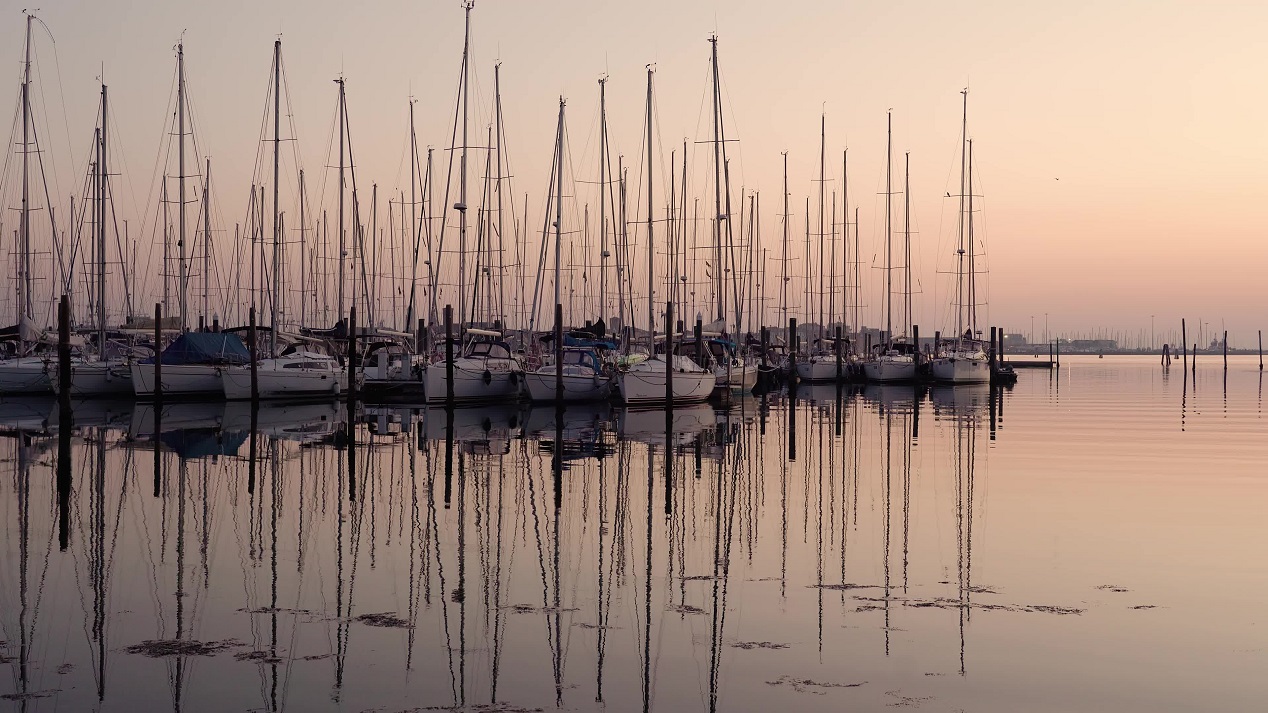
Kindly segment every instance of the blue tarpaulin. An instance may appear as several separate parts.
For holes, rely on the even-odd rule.
[[[161,353],[161,363],[172,365],[195,364],[245,364],[250,362],[250,353],[240,337],[235,334],[190,332],[181,335]],[[153,363],[153,358],[145,360],[145,363]]]

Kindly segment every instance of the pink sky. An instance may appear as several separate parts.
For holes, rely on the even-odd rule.
[[[1263,240],[1268,182],[1264,94],[1256,88],[1268,72],[1262,41],[1268,6],[1248,3],[1118,2],[1019,3],[989,2],[628,3],[603,1],[538,3],[479,1],[474,11],[474,102],[491,103],[493,61],[501,59],[508,139],[518,193],[530,192],[530,224],[539,226],[559,95],[569,99],[570,148],[580,180],[593,180],[598,76],[608,72],[611,140],[638,170],[645,63],[657,63],[658,124],[665,147],[708,138],[708,35],[719,32],[728,134],[740,140],[733,150],[732,186],[762,191],[764,244],[777,250],[781,150],[789,152],[793,236],[802,235],[804,198],[816,191],[819,113],[827,113],[829,173],[839,185],[840,150],[850,146],[852,200],[859,202],[865,260],[880,250],[886,109],[893,108],[897,186],[901,181],[901,155],[911,151],[917,275],[916,320],[927,333],[949,323],[945,270],[950,269],[955,207],[942,197],[957,181],[960,89],[970,87],[970,133],[975,142],[989,258],[989,322],[1028,332],[1030,316],[1048,314],[1051,331],[1106,328],[1132,331],[1178,327],[1180,316],[1226,326],[1235,344],[1251,345],[1263,319],[1261,275],[1268,266]],[[89,146],[102,67],[111,91],[118,167],[133,189],[122,212],[144,214],[173,72],[173,46],[183,33],[201,146],[212,156],[221,228],[243,220],[275,36],[282,35],[299,149],[312,186],[326,161],[338,74],[347,77],[360,183],[395,193],[408,177],[404,159],[407,97],[416,96],[420,143],[447,147],[462,39],[462,12],[458,2],[354,4],[315,0],[308,2],[192,2],[68,3],[39,13],[56,38],[56,64],[47,36],[37,36],[42,87],[53,123],[45,148],[58,164],[60,194],[74,192]],[[6,3],[0,28],[10,63],[5,92],[17,102],[23,25],[20,4]],[[879,271],[864,269],[865,322],[880,320]],[[9,254],[15,222],[7,212],[3,248]],[[702,172],[706,149],[693,146],[693,161]],[[12,312],[12,290],[7,288],[3,312]],[[485,109],[471,129],[483,133]]]

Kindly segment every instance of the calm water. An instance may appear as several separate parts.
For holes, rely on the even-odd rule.
[[[1268,695],[1268,561],[1268,437],[1257,361],[1234,359],[1226,376],[1211,357],[1192,375],[1127,357],[1067,361],[1059,374],[1024,372],[1014,390],[870,388],[839,393],[832,387],[677,412],[668,435],[664,413],[571,408],[559,422],[553,409],[412,410],[363,408],[349,439],[345,409],[334,405],[265,406],[255,420],[245,405],[172,405],[161,414],[123,404],[78,404],[70,430],[48,402],[1,401],[0,661],[5,669],[0,706],[11,710],[370,711],[731,710],[1124,711],[1261,710]]]

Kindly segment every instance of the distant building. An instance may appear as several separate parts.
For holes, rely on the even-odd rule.
[[[1030,346],[1027,338],[1024,334],[1016,333],[1006,333],[1003,337],[1003,341],[1006,348],[1009,347],[1020,348]]]

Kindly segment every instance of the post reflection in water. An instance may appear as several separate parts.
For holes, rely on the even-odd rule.
[[[69,414],[40,401],[5,401],[0,499],[5,505],[0,660],[13,674],[0,693],[18,710],[569,710],[835,710],[944,701],[950,707],[1005,710],[1017,699],[995,698],[968,681],[990,682],[1027,662],[1010,654],[1002,664],[1000,636],[1092,636],[1078,617],[1106,589],[1087,577],[1081,594],[1071,594],[1069,565],[1049,600],[1035,593],[1047,574],[1009,565],[1034,547],[999,533],[1017,526],[1004,498],[988,509],[989,461],[1029,432],[1034,407],[1018,409],[1017,395],[984,386],[830,386],[672,410],[630,410],[601,405],[448,409],[329,404],[74,404]],[[1180,398],[1183,429],[1203,418],[1187,376],[1155,382],[1168,399]],[[1244,383],[1248,416],[1259,424],[1260,386],[1233,370],[1222,419],[1239,414],[1238,385]],[[1017,387],[1048,404],[1056,403],[1055,385],[1039,379]],[[1176,430],[1172,401],[1161,401],[1158,422]],[[994,488],[1017,488],[1010,473],[998,472]],[[1081,398],[1077,378],[1062,398]]]

